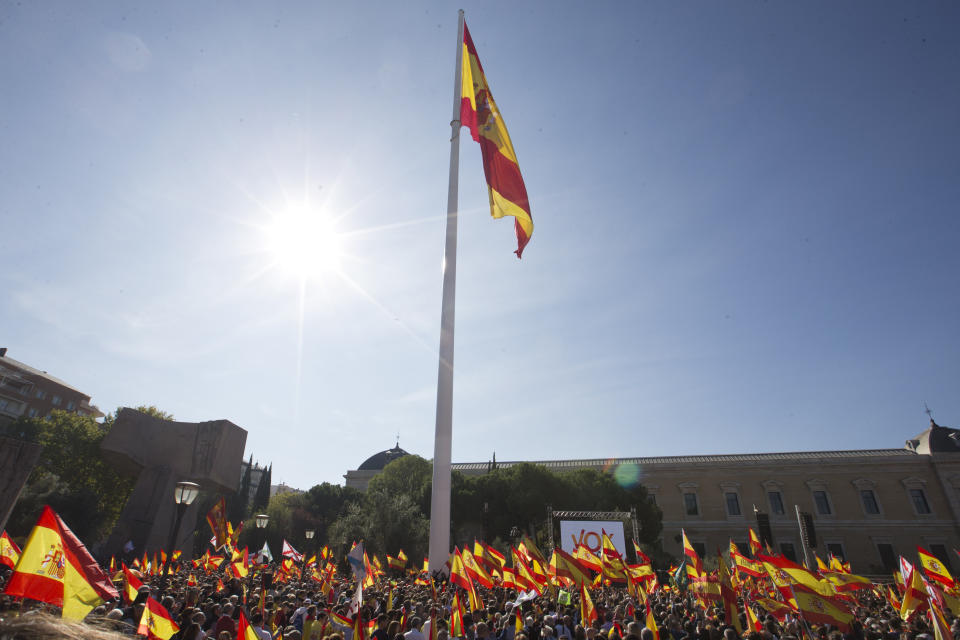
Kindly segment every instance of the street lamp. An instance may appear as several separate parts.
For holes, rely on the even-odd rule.
[[[174,492],[174,499],[177,509],[175,521],[169,542],[167,554],[168,560],[164,567],[164,579],[169,575],[169,566],[173,559],[174,548],[176,544],[176,538],[180,528],[183,517],[187,509],[194,501],[198,495],[200,490],[200,485],[192,482],[185,481],[181,481],[176,484]]]
[[[312,548],[312,540],[315,534],[316,533],[314,529],[306,529],[304,533],[307,543],[306,547],[304,551],[303,570],[302,568],[301,576],[306,573],[307,559],[308,554]]]
[[[270,515],[261,513],[254,516],[256,528],[261,529],[265,529],[270,519]],[[262,554],[262,546],[261,548],[257,553],[263,561]],[[264,541],[266,546],[266,534],[264,534]]]

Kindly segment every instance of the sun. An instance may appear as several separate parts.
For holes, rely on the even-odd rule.
[[[313,277],[339,272],[343,255],[342,239],[336,228],[336,220],[322,208],[294,205],[283,210],[271,213],[271,219],[265,228],[267,246],[276,266],[281,270],[291,275],[303,277]]]

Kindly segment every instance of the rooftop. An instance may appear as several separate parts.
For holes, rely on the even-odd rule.
[[[530,461],[530,463],[554,469],[615,466],[621,464],[652,465],[664,464],[671,465],[681,464],[767,462],[786,462],[829,459],[846,459],[872,457],[900,457],[917,455],[914,451],[906,448],[900,449],[880,449],[833,451],[813,451],[770,453],[704,455],[649,457],[613,458]],[[487,471],[489,462],[472,462],[470,463],[452,463],[452,469],[460,471]],[[508,468],[523,461],[496,462],[498,468]]]

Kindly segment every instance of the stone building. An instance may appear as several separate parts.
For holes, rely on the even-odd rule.
[[[81,415],[86,415],[98,418],[104,415],[96,406],[90,404],[90,397],[61,380],[49,374],[7,356],[7,348],[0,348],[0,426],[11,423],[22,416],[31,417],[46,417],[54,410],[63,410]]]
[[[775,548],[789,557],[804,560],[796,510],[812,514],[817,542],[816,551],[824,559],[830,552],[851,562],[855,571],[868,574],[884,574],[894,570],[899,554],[914,556],[916,545],[925,546],[953,570],[960,558],[951,558],[950,548],[960,548],[960,431],[938,425],[931,420],[930,427],[897,449],[595,459],[531,461],[558,472],[588,467],[613,473],[622,481],[643,483],[663,514],[662,542],[666,552],[681,555],[680,530],[684,529],[697,550],[712,557],[720,549],[726,549],[731,538],[745,550],[748,526],[758,530],[758,517],[769,516],[769,530],[765,532]],[[357,471],[347,471],[347,485],[362,489],[391,460],[408,454],[397,447],[371,456]],[[492,466],[487,462],[453,463],[453,469],[468,475],[487,474]],[[519,462],[497,462],[497,468],[507,468]]]

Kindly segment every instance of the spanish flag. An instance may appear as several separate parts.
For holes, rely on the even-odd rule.
[[[480,143],[492,217],[514,216],[518,247],[515,253],[520,257],[533,232],[533,225],[530,207],[524,182],[519,169],[517,158],[504,122],[492,95],[467,26],[464,23],[462,50],[460,122],[464,126],[469,127],[474,140]]]
[[[97,605],[110,598],[117,598],[119,594],[106,574],[75,535],[49,506],[45,506],[40,518],[31,532],[20,558],[8,582],[4,593],[11,596],[28,598],[61,607],[63,618],[81,620]]]
[[[178,626],[173,620],[168,611],[158,601],[149,596],[146,601],[137,632],[140,635],[147,636],[148,640],[158,639],[161,640],[167,640],[179,630]]]
[[[588,625],[598,618],[598,614],[587,590],[585,585],[581,585],[580,590],[580,594],[581,600],[580,605],[580,609],[582,624]]]
[[[952,588],[956,585],[952,576],[939,559],[930,552],[923,548],[918,546],[917,549],[920,562],[927,574],[929,578],[938,582],[948,588]]]
[[[126,567],[125,563],[121,562],[121,565],[124,578],[124,596],[128,603],[133,603],[137,596],[140,588],[144,585],[141,580],[129,569]]]
[[[4,530],[0,536],[0,563],[14,569],[22,551]]]
[[[249,623],[241,608],[237,626],[237,640],[260,640],[254,628]]]

